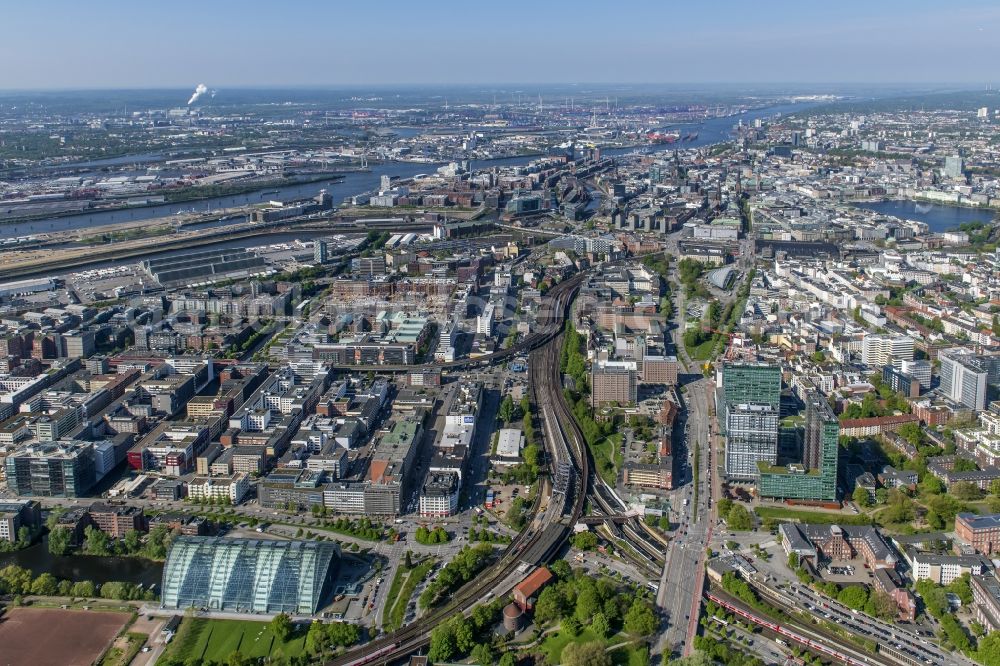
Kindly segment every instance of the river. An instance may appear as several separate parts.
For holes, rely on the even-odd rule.
[[[426,163],[393,162],[373,165],[370,172],[350,172],[343,175],[340,181],[324,181],[286,186],[267,191],[220,197],[193,202],[167,204],[138,208],[98,212],[0,225],[0,238],[7,238],[136,221],[173,215],[179,210],[205,211],[260,203],[273,199],[288,201],[313,197],[322,189],[327,189],[337,205],[348,196],[378,189],[382,174],[405,179],[420,174],[434,172],[440,163]],[[815,104],[805,103],[773,106],[733,116],[708,119],[699,124],[688,124],[683,126],[698,132],[698,138],[692,141],[648,146],[643,149],[649,152],[658,152],[699,147],[721,142],[731,137],[731,130],[741,119],[746,125],[758,118],[765,118],[806,110]],[[539,158],[536,155],[492,160],[473,161],[472,168],[479,169],[500,166],[522,165]],[[114,162],[121,164],[129,163],[129,156],[78,164],[77,166],[92,166]],[[634,152],[636,148],[615,148],[601,151],[606,155],[620,155]],[[135,156],[146,160],[154,155]]]
[[[13,564],[31,570],[35,577],[43,573],[49,573],[57,578],[70,580],[74,582],[90,580],[98,584],[113,581],[129,582],[146,586],[154,585],[158,588],[162,579],[163,563],[147,559],[128,557],[104,557],[81,555],[55,556],[49,552],[46,540],[29,547],[10,553],[0,554],[0,568]]]
[[[958,228],[960,224],[972,222],[992,222],[996,217],[996,211],[989,209],[979,209],[967,207],[908,200],[887,200],[874,202],[856,203],[857,207],[873,211],[877,213],[926,223],[930,231],[937,233]]]

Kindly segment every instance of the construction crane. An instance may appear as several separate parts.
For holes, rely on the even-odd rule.
[[[735,354],[735,347],[733,343],[734,338],[739,337],[742,339],[741,335],[712,328],[708,326],[703,326],[703,331],[709,332],[726,337],[727,339],[727,348],[723,358],[727,361],[732,360]]]

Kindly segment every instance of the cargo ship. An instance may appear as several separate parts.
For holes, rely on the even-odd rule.
[[[646,134],[646,136],[649,141],[654,144],[668,144],[676,142],[681,136],[677,133],[670,132],[672,133],[653,131]]]

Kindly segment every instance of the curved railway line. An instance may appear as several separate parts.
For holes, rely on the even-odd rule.
[[[457,613],[464,613],[490,594],[518,569],[547,562],[564,541],[571,527],[582,515],[587,495],[585,486],[575,493],[567,492],[560,511],[553,517],[556,505],[551,499],[546,510],[540,516],[541,492],[536,496],[531,523],[505,549],[497,562],[475,579],[458,590],[447,603],[430,611],[413,623],[326,662],[327,666],[358,666],[362,664],[387,664],[403,658],[427,645],[433,629]],[[550,306],[536,338],[538,342],[532,353],[532,373],[538,373],[541,386],[551,386],[550,381],[559,382],[559,362],[562,324],[583,274],[558,284],[550,293]],[[545,440],[547,457],[553,461],[571,461],[579,479],[589,479],[589,463],[582,437],[577,439],[574,433],[567,433],[564,427],[566,423],[576,424],[574,420],[557,417],[550,428],[562,442]],[[551,401],[551,392],[539,391],[539,383],[534,383],[533,391],[537,414],[541,415],[562,400]]]

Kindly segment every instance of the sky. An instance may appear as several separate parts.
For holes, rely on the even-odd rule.
[[[1000,60],[1000,3],[983,0],[843,0],[673,1],[509,0],[485,3],[475,0],[313,0],[172,0],[168,2],[40,0],[4,3],[0,41],[0,89],[133,88],[188,87],[203,81],[211,87],[529,83],[885,82],[975,84],[1000,83],[995,66]]]

